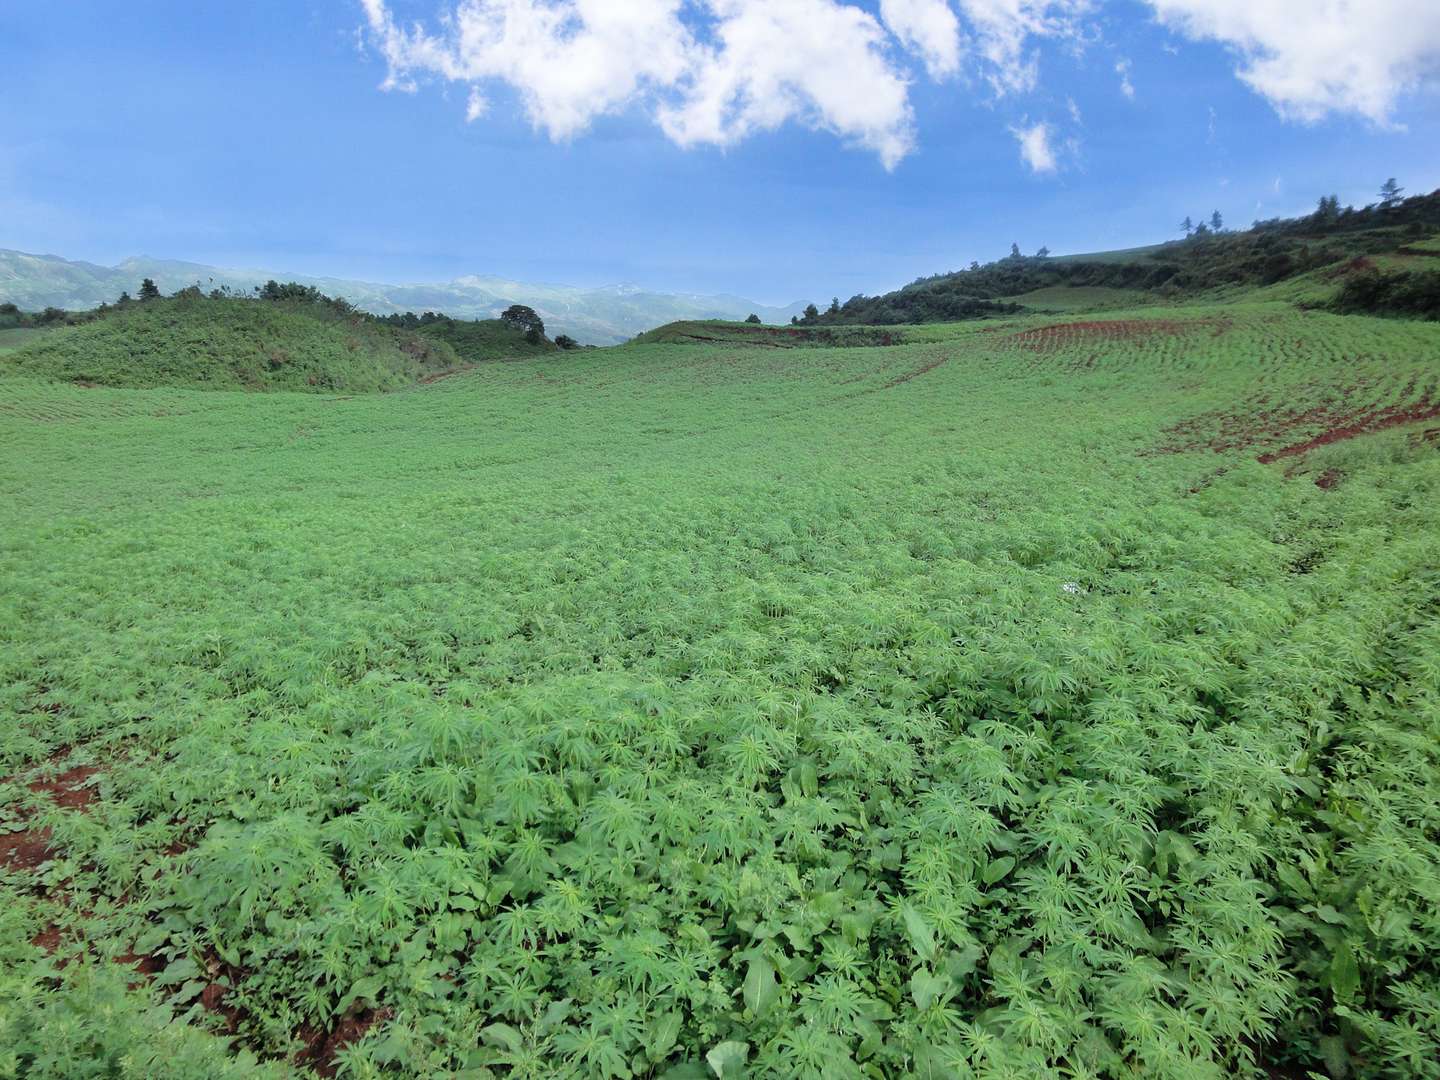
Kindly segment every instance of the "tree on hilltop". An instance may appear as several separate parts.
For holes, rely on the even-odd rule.
[[[1385,182],[1379,193],[1381,206],[1388,209],[1398,203],[1401,199],[1404,189],[1398,185],[1396,180],[1393,176]]]
[[[757,314],[751,312],[744,321],[748,324],[753,324],[757,325],[761,323],[761,320]]]
[[[153,280],[147,277],[143,280],[139,290],[139,299],[143,302],[158,299],[161,295],[159,288]]]
[[[563,350],[571,350],[579,348],[579,342],[571,336],[564,334],[560,334],[554,340],[554,344],[559,348]]]
[[[820,312],[814,303],[810,303],[806,307],[803,312],[804,321],[812,321],[818,319]]]
[[[1188,239],[1194,232],[1195,226],[1191,217],[1187,215],[1179,226]]]
[[[1223,217],[1218,209],[1212,213],[1210,221],[1210,227],[1213,232],[1218,233],[1223,231]]]
[[[1010,258],[1015,259],[1020,259],[1023,257],[1017,242],[1012,244]]]
[[[839,302],[838,297],[834,297],[826,313],[830,315],[835,315],[839,313],[841,309],[840,300]]]
[[[1048,246],[1042,246],[1036,253],[1036,258],[1045,258],[1049,257],[1051,253]]]
[[[527,340],[533,344],[538,343],[543,337],[545,330],[543,320],[533,308],[525,305],[515,304],[503,311],[499,317],[501,321],[512,328],[525,333]]]

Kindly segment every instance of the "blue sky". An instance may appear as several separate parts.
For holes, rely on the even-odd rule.
[[[627,281],[669,291],[730,292],[772,303],[879,292],[924,275],[1047,244],[1055,253],[1137,245],[1166,237],[1182,217],[1220,210],[1230,224],[1307,210],[1322,193],[1363,204],[1391,174],[1412,192],[1440,187],[1440,5],[1430,0],[1319,0],[1303,18],[1288,0],[704,0],[363,0],[126,3],[7,4],[0,53],[0,246],[111,263],[133,253],[393,282],[443,280],[469,272],[586,285]],[[1332,53],[1337,28],[1351,33],[1343,57]]]

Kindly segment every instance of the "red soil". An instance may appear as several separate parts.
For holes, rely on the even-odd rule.
[[[366,1010],[343,1017],[326,1030],[309,1027],[303,1028],[296,1034],[307,1047],[297,1055],[297,1062],[308,1066],[322,1077],[335,1077],[337,1070],[336,1057],[342,1050],[360,1040],[372,1027],[389,1019],[391,1013],[387,1008],[376,1010]]]
[[[1340,441],[1406,424],[1432,419],[1440,415],[1440,405],[1425,404],[1406,408],[1394,407],[1377,410],[1369,414],[1354,415],[1344,423],[1331,427],[1316,437],[1260,456],[1259,462],[1268,464],[1280,459],[1304,454],[1314,449]]]
[[[48,829],[30,830],[0,836],[0,866],[13,870],[34,870],[53,859],[57,853],[50,846],[51,833]]]

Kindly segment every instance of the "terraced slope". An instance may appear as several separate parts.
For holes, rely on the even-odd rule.
[[[374,397],[98,389],[11,379],[0,390],[0,831],[0,1046],[23,1075],[246,1075],[545,1077],[1023,1077],[1440,1076],[1440,326],[1314,314],[1271,305],[909,328],[898,346],[782,348],[739,342],[657,343],[481,367],[404,393]]]

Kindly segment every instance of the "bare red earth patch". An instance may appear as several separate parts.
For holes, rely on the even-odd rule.
[[[296,1034],[307,1047],[297,1055],[297,1064],[307,1065],[322,1077],[334,1077],[337,1072],[337,1055],[347,1047],[359,1041],[372,1028],[390,1018],[390,1009],[382,1008],[377,1010],[369,1009],[343,1017],[327,1029],[303,1028]]]
[[[93,788],[86,785],[89,780],[101,771],[96,766],[78,766],[50,780],[33,781],[27,785],[33,792],[49,795],[58,807],[84,812],[99,798]]]
[[[1383,408],[1367,414],[1358,414],[1344,423],[1332,427],[1314,438],[1261,455],[1258,460],[1265,465],[1284,458],[1300,455],[1329,444],[1407,424],[1425,421],[1440,416],[1440,405],[1428,404],[1418,406]]]
[[[0,866],[13,870],[33,870],[54,859],[57,853],[50,845],[51,831],[46,829],[30,830],[0,836]]]

